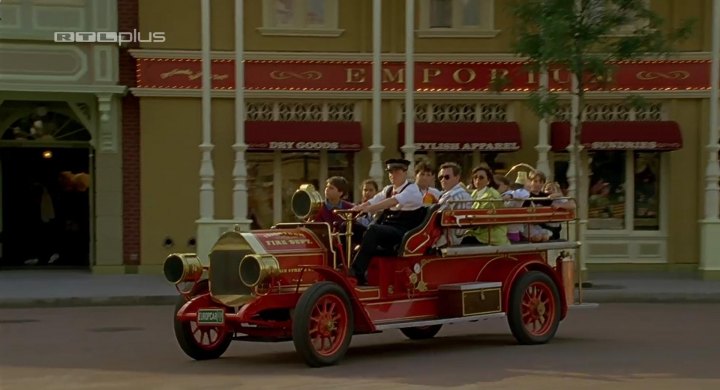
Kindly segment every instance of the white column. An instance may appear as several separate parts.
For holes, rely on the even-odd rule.
[[[706,148],[708,152],[708,160],[705,175],[705,219],[718,221],[720,204],[718,181],[720,177],[720,169],[717,154],[720,149],[719,138],[719,130],[720,126],[718,109],[720,109],[719,89],[720,77],[720,0],[713,1],[713,20],[717,21],[712,24],[712,29],[711,78],[710,116],[708,144]]]
[[[201,70],[202,76],[202,142],[199,147],[202,153],[200,172],[200,220],[212,220],[214,216],[214,188],[213,184],[214,176],[214,171],[212,157],[213,146],[211,136],[211,58],[210,51],[211,47],[210,24],[210,0],[201,0],[201,44],[202,66]]]
[[[405,33],[406,37],[405,46],[406,55],[405,66],[405,144],[401,148],[405,158],[412,163],[408,172],[410,176],[414,175],[414,153],[416,149],[414,138],[414,78],[414,21],[415,13],[414,8],[415,0],[406,0],[406,17]]]
[[[318,186],[317,190],[323,195],[323,189],[325,188],[325,184],[328,177],[329,176],[328,171],[329,164],[328,163],[328,150],[321,150],[319,153]]]
[[[234,183],[233,192],[233,218],[237,221],[247,224],[246,228],[249,228],[250,221],[247,220],[248,209],[247,169],[245,155],[247,148],[245,141],[245,110],[244,85],[244,0],[235,0],[235,78],[236,82],[235,91],[235,143],[233,146],[235,153],[235,163],[233,169],[233,179]]]
[[[382,185],[383,179],[382,153],[384,149],[381,138],[382,130],[381,103],[382,83],[382,66],[381,53],[382,49],[381,32],[382,28],[381,7],[381,0],[373,0],[373,55],[372,78],[373,87],[372,100],[372,145],[368,148],[371,152],[371,165],[369,173],[370,178]]]
[[[548,153],[550,149],[549,141],[548,120],[548,116],[544,115],[539,121],[538,128],[538,144],[534,147],[538,153],[538,159],[535,168],[541,171],[548,175],[549,179],[554,175],[550,167],[548,159]],[[541,93],[547,93],[549,85],[549,79],[547,70],[543,69],[540,74],[540,85],[539,85]]]
[[[212,143],[211,102],[212,83],[211,74],[211,21],[210,0],[201,0],[201,74],[202,142],[199,146],[202,154],[199,174],[200,180],[200,217],[197,221],[197,254],[202,261],[206,261],[213,245],[220,233],[217,228],[214,213],[214,171],[212,153],[214,147]]]
[[[580,241],[582,244],[579,249],[575,251],[575,260],[577,265],[579,281],[582,282],[582,274],[586,271],[585,260],[587,257],[587,244],[585,241],[585,234],[587,222],[587,209],[586,205],[587,197],[587,190],[582,189],[587,186],[586,180],[583,180],[584,172],[588,170],[584,164],[588,164],[587,153],[583,153],[583,147],[581,143],[581,139],[576,139],[576,130],[577,126],[581,126],[581,122],[578,117],[580,113],[580,103],[578,95],[578,79],[573,75],[571,87],[572,94],[571,107],[571,116],[570,120],[571,126],[569,143],[567,149],[569,156],[569,164],[567,173],[567,177],[569,185],[569,196],[575,197],[577,206],[576,213],[576,220],[570,224],[568,233],[572,240]],[[583,299],[582,292],[580,289],[580,303]]]
[[[282,206],[282,197],[283,193],[282,188],[282,153],[278,150],[274,151],[273,170],[273,225],[282,222],[283,209]]]
[[[720,128],[719,115],[720,95],[719,91],[720,75],[720,23],[716,22],[720,19],[720,0],[713,0],[712,20],[717,21],[712,24],[711,80],[710,117],[708,136],[708,143],[706,147],[708,154],[707,163],[705,171],[705,194],[704,219],[700,221],[700,269],[704,279],[720,279],[720,257],[716,254],[720,253],[720,220],[718,216],[720,205],[718,181],[720,177],[720,168],[718,164],[717,154],[720,149],[718,142]]]

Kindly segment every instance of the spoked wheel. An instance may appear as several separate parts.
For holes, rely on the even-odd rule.
[[[511,292],[508,313],[508,322],[512,333],[520,344],[542,344],[552,339],[558,329],[560,314],[560,301],[557,286],[549,276],[539,271],[530,271],[520,277],[514,285]]]
[[[215,359],[221,356],[227,349],[232,341],[233,333],[230,329],[225,326],[208,326],[204,325],[200,326],[196,320],[190,321],[179,321],[175,316],[174,321],[174,329],[176,338],[181,348],[187,355],[196,360],[204,360]],[[187,302],[180,296],[175,308],[175,314]]]
[[[443,325],[431,325],[429,326],[417,327],[401,328],[400,331],[407,337],[412,340],[416,340],[429,339],[434,337],[438,333],[442,326]]]
[[[340,286],[332,282],[320,282],[315,284],[303,293],[298,302],[294,314],[292,332],[293,340],[296,350],[309,366],[318,367],[336,364],[345,354],[350,343],[354,328],[354,317],[348,296]]]

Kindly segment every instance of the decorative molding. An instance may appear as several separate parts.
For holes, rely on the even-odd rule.
[[[252,99],[338,99],[351,100],[364,99],[371,100],[373,91],[267,91],[245,91],[245,98]],[[499,94],[492,92],[421,92],[415,94],[417,99],[457,100],[468,99],[478,100],[482,99],[493,100],[526,100],[530,95],[526,92],[504,92]],[[201,90],[193,89],[129,88],[132,94],[139,97],[183,97],[200,98]],[[642,91],[642,95],[649,99],[708,99],[711,93],[706,90],[695,90],[693,91]],[[585,98],[591,100],[595,99],[618,100],[637,95],[636,93],[614,92],[586,92]],[[235,98],[234,90],[212,90],[212,98]],[[403,92],[393,91],[387,91],[380,94],[383,99],[403,100],[405,95]],[[559,99],[570,99],[571,95],[567,93],[557,93]]]
[[[117,128],[116,121],[111,120],[117,115],[118,108],[113,109],[116,105],[114,101],[114,95],[110,94],[97,94],[99,119],[98,123],[97,140],[95,143],[100,152],[107,152],[114,153],[118,151],[117,132]]]
[[[93,47],[92,51],[93,53],[94,81],[103,83],[108,82],[117,82],[117,76],[115,71],[117,67],[118,49],[116,45],[98,45]]]
[[[93,0],[92,13],[92,25],[94,31],[117,31],[117,4],[116,0]]]
[[[88,68],[88,61],[86,53],[76,46],[40,45],[27,45],[11,43],[0,43],[0,55],[6,64],[13,63],[19,66],[36,60],[46,68],[32,71],[32,73],[10,73],[8,69],[0,69],[0,80],[25,81],[47,81],[51,82],[55,81],[59,82],[66,81],[78,81],[87,74]],[[61,59],[67,60],[69,58],[75,62],[73,69],[64,70],[52,69],[53,65]]]

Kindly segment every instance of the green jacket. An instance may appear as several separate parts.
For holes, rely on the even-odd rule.
[[[469,230],[467,234],[476,238],[479,242],[490,245],[505,245],[510,244],[507,235],[507,225],[488,225],[480,227],[473,230]],[[488,187],[482,195],[479,195],[479,190],[475,190],[472,194],[472,198],[475,200],[498,200],[502,199],[500,193],[494,188]],[[503,207],[503,202],[474,202],[472,207],[475,209],[486,209],[499,208]]]

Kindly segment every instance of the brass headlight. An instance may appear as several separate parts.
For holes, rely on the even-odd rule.
[[[239,265],[239,275],[242,283],[249,287],[255,287],[268,277],[271,276],[276,276],[280,274],[280,267],[279,263],[275,257],[271,255],[248,254],[242,259]]]
[[[323,203],[323,199],[319,192],[314,187],[312,184],[302,184],[299,188],[293,195],[291,199],[291,207],[294,214],[298,219],[304,220],[314,216],[322,205]]]
[[[193,282],[199,280],[202,276],[203,270],[203,266],[196,254],[187,253],[185,254],[171,254],[166,259],[163,266],[163,272],[166,279],[170,282],[176,284],[183,282]]]

